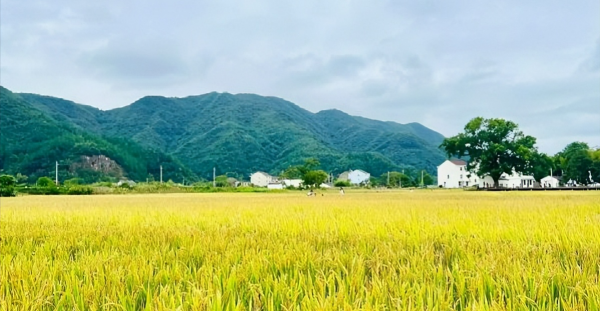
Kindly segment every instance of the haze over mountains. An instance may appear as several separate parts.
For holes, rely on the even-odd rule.
[[[125,175],[140,180],[151,174],[156,178],[160,164],[164,167],[165,179],[212,177],[212,168],[217,167],[217,174],[228,173],[247,178],[250,173],[260,170],[276,174],[292,165],[301,164],[304,159],[313,157],[319,159],[324,170],[337,174],[348,169],[362,169],[378,175],[390,170],[426,170],[432,174],[445,157],[438,148],[443,139],[442,135],[417,123],[402,124],[378,121],[349,115],[339,110],[328,110],[312,113],[280,98],[246,94],[212,93],[182,98],[151,96],[144,97],[128,106],[106,111],[58,98],[33,94],[17,94],[1,88],[0,120],[2,148],[0,156],[0,168],[10,173],[21,173],[29,175],[48,175],[48,171],[53,171],[55,160],[60,160],[70,167],[84,156],[105,155],[122,167]],[[70,175],[77,176],[78,172],[70,171]]]

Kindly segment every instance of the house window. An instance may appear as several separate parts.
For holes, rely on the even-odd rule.
[[[450,179],[450,175],[447,175],[447,179]]]
[[[462,173],[460,176],[460,179],[464,178],[463,177]]]
[[[458,184],[459,187],[463,186],[462,185],[462,181],[459,181]]]
[[[461,172],[463,168],[462,167],[458,168],[460,169]]]

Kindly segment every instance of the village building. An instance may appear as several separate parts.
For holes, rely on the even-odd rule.
[[[540,186],[544,188],[558,188],[560,185],[560,177],[556,176],[546,176],[540,180]]]
[[[471,173],[467,170],[467,162],[463,160],[455,159],[453,160],[447,160],[437,167],[437,173],[438,187],[449,188],[459,188],[468,187],[476,185],[480,187],[494,187],[494,180],[489,176],[481,178]]]
[[[348,179],[351,184],[356,185],[363,184],[367,184],[369,181],[370,177],[370,173],[364,171],[359,169],[360,170],[353,170],[349,171],[348,175]]]
[[[252,183],[251,185],[251,182],[247,181],[241,181],[240,183],[239,181],[238,187],[251,187]]]
[[[266,187],[271,183],[276,182],[278,181],[276,177],[274,177],[269,174],[264,172],[259,171],[254,173],[250,176],[250,181],[254,186],[261,187]]]
[[[500,176],[499,183],[500,188],[534,188],[537,184],[533,176],[523,175],[520,173],[513,172],[511,175],[505,173]]]
[[[487,188],[494,187],[495,185],[493,178],[489,176],[480,177],[472,173],[467,170],[467,162],[463,160],[455,159],[445,161],[437,167],[438,187],[449,188],[459,188],[477,186],[481,188]],[[499,187],[508,188],[532,188],[540,185],[535,180],[533,176],[525,175],[513,171],[512,174],[502,174],[499,180]]]
[[[302,184],[302,180],[300,179],[285,179],[281,181],[283,183],[285,187],[292,187],[297,188],[301,187]]]
[[[267,189],[272,190],[276,190],[274,189],[280,190],[278,189],[283,189],[284,187],[283,183],[279,182],[271,182],[267,184]]]

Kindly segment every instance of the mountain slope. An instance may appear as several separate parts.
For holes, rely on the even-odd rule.
[[[56,161],[60,162],[59,174],[61,180],[74,177],[82,178],[87,181],[93,181],[107,177],[119,178],[123,175],[136,180],[145,180],[149,173],[158,178],[160,164],[172,171],[178,173],[165,174],[165,180],[185,177],[189,179],[194,178],[194,174],[175,159],[161,152],[142,147],[133,141],[121,138],[104,138],[78,127],[77,124],[93,127],[96,123],[96,116],[90,117],[89,124],[85,124],[85,117],[76,116],[77,108],[81,109],[83,116],[88,116],[91,107],[84,106],[78,107],[73,103],[52,98],[42,98],[47,106],[38,102],[32,104],[32,97],[15,94],[0,86],[0,169],[11,174],[21,173],[29,176],[32,182],[38,177],[54,175]]]
[[[23,97],[50,115],[54,118],[97,134],[110,137],[129,138],[148,148],[154,148],[174,156],[200,176],[211,177],[213,167],[217,167],[217,174],[233,172],[247,176],[254,171],[261,170],[277,173],[291,165],[300,164],[305,158],[314,157],[321,161],[323,169],[336,173],[349,169],[361,168],[377,175],[389,170],[406,169],[425,169],[433,173],[445,157],[437,147],[443,141],[443,136],[417,123],[403,124],[384,122],[351,116],[336,110],[327,110],[314,114],[280,98],[247,94],[209,93],[203,95],[180,98],[169,98],[157,96],[144,97],[128,106],[107,111],[103,111],[63,100],[28,94]]]

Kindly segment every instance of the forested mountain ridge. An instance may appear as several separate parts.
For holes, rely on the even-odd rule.
[[[104,137],[85,128],[94,126],[96,116],[89,117],[89,113],[95,113],[93,108],[50,97],[36,97],[39,101],[33,104],[29,95],[15,94],[0,86],[0,170],[4,173],[15,174],[19,173],[29,176],[32,183],[40,176],[55,176],[55,162],[59,161],[59,179],[63,181],[69,178],[77,177],[88,183],[108,178],[117,179],[123,177],[140,180],[159,175],[160,164],[166,168],[165,180],[186,178],[194,179],[195,175],[177,160],[163,152],[144,147],[126,138]],[[96,162],[99,158],[104,160],[104,164],[116,163],[117,167],[108,167],[89,162]],[[41,105],[42,101],[48,105]]]
[[[198,175],[208,177],[212,174],[212,168],[217,167],[217,174],[235,173],[246,178],[253,171],[260,170],[277,173],[292,165],[300,164],[306,158],[314,157],[320,160],[323,169],[334,173],[360,168],[377,175],[389,170],[408,169],[434,171],[445,157],[437,147],[443,139],[442,135],[417,123],[405,124],[378,121],[349,115],[337,110],[329,110],[313,113],[280,98],[246,94],[212,93],[182,98],[170,98],[158,96],[146,96],[126,107],[105,111],[56,98],[31,94],[18,94],[26,101],[52,119],[100,136],[130,139],[145,147],[159,150],[176,158]]]

